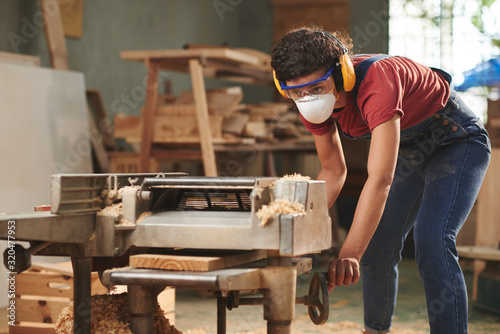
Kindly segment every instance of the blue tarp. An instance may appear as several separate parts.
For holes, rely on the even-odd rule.
[[[474,68],[463,73],[464,79],[463,83],[458,86],[453,87],[458,91],[465,91],[472,87],[477,87],[481,86],[494,87],[492,86],[500,87],[500,57],[491,59],[480,64]]]

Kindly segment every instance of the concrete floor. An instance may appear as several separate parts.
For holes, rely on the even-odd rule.
[[[310,321],[307,311],[307,307],[303,305],[296,305],[296,318],[293,323],[293,333],[350,333],[357,334],[361,333],[363,319],[361,283],[346,287],[337,287],[330,294],[330,314],[328,322],[324,325],[316,326]],[[411,260],[403,260],[400,266],[400,285],[397,306],[393,326],[393,334],[412,334],[429,333],[424,292],[415,262]],[[178,289],[176,296],[176,327],[185,333],[190,334],[216,333],[216,298],[201,297],[196,291]],[[263,313],[262,306],[242,306],[227,312],[227,333],[249,333],[262,334],[266,333],[266,323],[263,319]],[[473,334],[494,333],[500,333],[500,316],[479,310],[471,303],[469,309],[469,332]],[[310,278],[300,278],[297,290],[297,296],[307,295]],[[321,272],[326,269],[320,266]],[[471,275],[467,275],[468,280]]]
[[[307,307],[302,305],[296,305],[296,317],[293,323],[293,333],[318,333],[357,334],[361,333],[363,321],[361,283],[347,287],[337,287],[330,295],[330,314],[328,322],[324,325],[316,326],[311,322],[307,313]],[[400,266],[400,284],[398,300],[393,327],[393,334],[418,334],[429,333],[423,288],[415,263],[411,260],[403,260]],[[176,297],[175,324],[178,329],[186,334],[209,334],[216,333],[216,297],[202,297],[197,291],[177,288]],[[266,323],[263,319],[263,311],[262,306],[242,306],[227,312],[227,333],[234,334],[245,333],[266,334]],[[471,303],[469,309],[469,334],[500,333],[500,316],[479,310]],[[307,295],[310,278],[300,277],[298,281],[297,296]],[[0,313],[0,334],[8,332],[5,308]],[[319,271],[325,271],[324,265],[319,265]],[[471,276],[466,270],[466,277],[469,281]]]

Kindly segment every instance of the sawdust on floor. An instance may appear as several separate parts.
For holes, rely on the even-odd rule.
[[[359,334],[363,332],[363,327],[359,324],[349,321],[343,321],[335,323],[327,323],[323,325],[314,327],[316,333],[320,333],[351,334]],[[391,334],[421,334],[428,333],[429,329],[427,325],[423,325],[421,330],[408,329],[395,327],[391,332]],[[261,327],[263,328],[250,331],[240,332],[236,332],[233,334],[266,334],[267,332],[266,327]],[[196,328],[194,329],[190,329],[183,332],[185,334],[210,334],[202,328]],[[296,334],[305,333],[311,333],[310,329],[311,327],[310,325],[308,330],[302,331],[293,324],[292,333]]]

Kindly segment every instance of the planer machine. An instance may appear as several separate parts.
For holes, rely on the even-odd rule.
[[[51,211],[0,217],[0,239],[9,239],[9,221],[15,221],[15,267],[9,266],[10,271],[19,273],[29,268],[32,255],[71,256],[74,273],[74,333],[90,333],[90,277],[92,271],[98,271],[103,285],[127,285],[132,332],[140,334],[153,332],[153,311],[157,305],[156,297],[166,286],[185,287],[212,290],[217,296],[217,333],[225,333],[226,311],[244,305],[263,305],[268,333],[290,333],[296,303],[307,305],[311,319],[316,324],[325,323],[328,317],[328,297],[325,275],[317,272],[312,277],[309,295],[296,298],[297,276],[311,272],[313,259],[301,256],[329,249],[332,244],[331,222],[328,212],[325,183],[321,181],[284,179],[265,177],[193,177],[183,173],[161,173],[157,174],[61,174],[51,176]],[[214,252],[224,252],[240,259],[237,265],[208,271],[196,271],[191,268],[155,269],[129,266],[130,257],[139,254],[178,254],[183,251],[202,256]],[[283,199],[302,204],[305,212],[272,215],[266,225],[256,216],[260,208],[278,199]],[[239,297],[242,290],[260,291],[262,298]],[[27,250],[16,241],[28,241],[30,246]]]

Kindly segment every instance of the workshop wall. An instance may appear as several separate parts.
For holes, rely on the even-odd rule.
[[[84,4],[82,39],[66,38],[70,68],[85,73],[86,86],[100,89],[110,117],[120,111],[128,115],[138,115],[144,99],[146,73],[143,64],[121,60],[119,54],[123,50],[171,49],[182,48],[186,43],[199,44],[224,45],[232,47],[248,47],[267,52],[272,48],[273,13],[271,0],[150,0],[140,1],[108,0],[104,1],[86,0]],[[50,63],[39,0],[2,0],[0,4],[0,51],[15,52],[40,56],[42,65],[49,67]],[[351,0],[351,24],[350,31],[355,41],[360,47],[355,51],[364,52],[383,52],[387,50],[388,31],[387,26],[388,0],[378,0],[367,3],[360,0]],[[172,93],[176,94],[191,88],[189,76],[177,73],[161,73],[161,86],[168,80],[172,82]],[[271,87],[244,86],[245,102],[259,102],[273,99]],[[217,80],[206,80],[207,88],[231,85]]]
[[[272,12],[269,0],[240,1],[158,0],[135,1],[111,0],[104,1],[86,0],[84,4],[83,23],[83,35],[81,39],[66,38],[70,69],[85,72],[86,86],[100,89],[110,117],[120,111],[130,115],[138,115],[144,100],[146,71],[143,64],[119,59],[120,51],[128,50],[179,49],[186,44],[226,45],[232,47],[249,47],[268,52],[271,46],[271,35],[265,32],[272,31]],[[7,0],[2,2],[0,9],[2,39],[0,45],[0,51],[7,51],[41,56],[42,66],[50,66],[50,62],[42,19],[38,0],[21,1]],[[167,80],[172,82],[173,93],[177,94],[191,88],[190,77],[184,74],[161,72],[160,88]],[[272,96],[270,87],[253,87],[244,93],[247,99],[256,101],[270,100]],[[207,87],[226,86],[230,84],[207,79]]]

